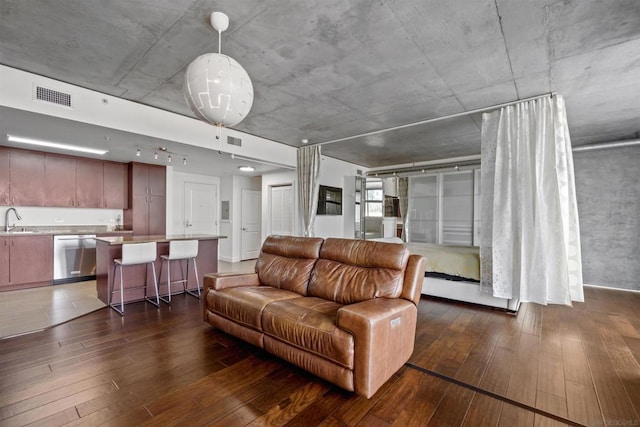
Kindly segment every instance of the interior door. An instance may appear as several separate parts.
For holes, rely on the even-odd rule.
[[[241,260],[253,259],[257,258],[260,250],[261,238],[261,199],[262,201],[261,191],[245,189],[242,189],[241,210]]]
[[[293,186],[289,184],[290,185],[275,186],[271,187],[271,211],[270,209],[271,234],[278,235],[294,235],[294,207]]]
[[[184,187],[185,191],[184,232],[191,234],[217,234],[217,205],[218,201],[217,186],[213,184],[186,182]]]

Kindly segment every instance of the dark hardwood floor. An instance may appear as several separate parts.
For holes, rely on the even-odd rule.
[[[420,304],[416,348],[412,359],[369,401],[339,389],[230,336],[214,330],[202,321],[200,301],[188,296],[175,296],[171,308],[164,305],[159,310],[144,302],[127,305],[125,318],[106,308],[45,331],[0,341],[0,426],[37,425],[210,425],[231,426],[260,425],[343,426],[412,425],[453,426],[640,425],[640,294],[587,287],[585,303],[570,307],[524,304],[517,316],[494,310],[424,297]]]

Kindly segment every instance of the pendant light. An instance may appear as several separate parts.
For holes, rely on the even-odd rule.
[[[184,85],[184,94],[187,103],[196,116],[219,127],[236,125],[246,117],[252,106],[254,94],[251,79],[243,67],[234,59],[221,53],[221,34],[228,28],[229,19],[226,14],[219,12],[213,12],[210,16],[210,24],[218,33],[218,53],[206,53],[196,58],[186,69]],[[219,128],[217,138],[221,135]]]

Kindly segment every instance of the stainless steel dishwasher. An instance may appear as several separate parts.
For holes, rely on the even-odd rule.
[[[54,249],[53,284],[60,284],[95,279],[96,275],[96,235],[56,235],[54,238]]]

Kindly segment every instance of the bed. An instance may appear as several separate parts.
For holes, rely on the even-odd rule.
[[[435,244],[410,242],[406,244],[412,254],[424,255],[428,263],[422,288],[422,294],[499,308],[516,312],[519,306],[519,300],[498,298],[489,293],[481,291],[480,282],[479,247],[467,246],[439,245]]]
[[[479,248],[471,246],[440,245],[427,243],[417,243],[411,242],[406,244],[412,254],[424,255],[428,263],[422,288],[422,294],[499,308],[515,312],[519,309],[519,300],[499,298],[495,297],[489,293],[481,291],[479,282],[480,278]],[[400,239],[393,238],[389,239],[374,239],[377,240],[391,241],[402,243]]]

